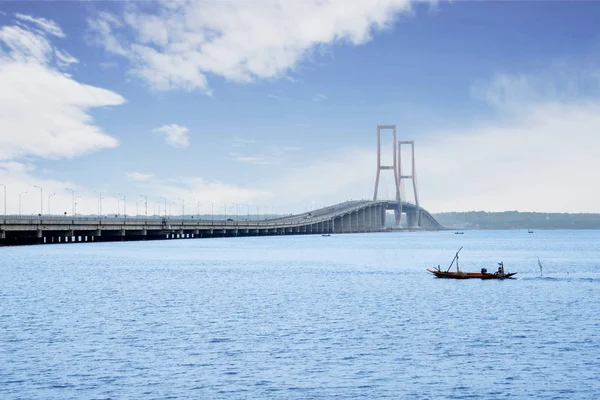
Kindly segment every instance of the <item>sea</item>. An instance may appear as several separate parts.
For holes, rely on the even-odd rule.
[[[129,242],[57,244],[0,248],[0,399],[494,399],[599,399],[600,391],[600,230],[507,231],[424,232],[219,238]],[[462,271],[496,270],[502,261],[506,272],[518,272],[512,280],[448,280],[435,278],[425,268],[447,268],[460,247],[459,266]]]

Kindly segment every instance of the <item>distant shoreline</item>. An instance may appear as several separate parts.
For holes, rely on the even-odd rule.
[[[472,212],[454,212],[438,213],[432,214],[441,224],[451,229],[479,230],[494,229],[527,230],[587,229],[586,230],[600,229],[600,214],[584,213],[551,213],[510,211],[498,212],[470,211]]]

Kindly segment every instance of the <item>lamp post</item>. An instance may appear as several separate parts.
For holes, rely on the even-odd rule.
[[[99,193],[98,210],[98,216],[100,217],[102,214],[102,193],[100,191],[94,190],[94,192]]]
[[[185,203],[184,199],[178,198],[177,199],[181,201],[182,206],[181,211],[182,209],[181,214],[181,218],[184,219],[184,215],[185,215],[184,211]]]
[[[32,186],[40,189],[40,215],[44,214],[43,213],[43,191],[42,187],[37,185],[34,185]]]
[[[196,201],[196,212],[197,218],[199,218],[200,212],[200,207],[201,201],[194,199],[192,200]]]
[[[26,191],[19,193],[19,215],[21,215],[21,203],[22,195],[27,193],[27,191]]]
[[[225,220],[227,220],[227,207],[226,203],[222,202],[220,203],[223,205],[225,212]]]
[[[74,217],[75,213],[75,199],[74,190],[69,188],[67,188],[64,190],[71,191],[72,195],[72,214]]]
[[[77,199],[82,198],[82,196],[77,196],[75,197],[74,208],[74,216],[78,215],[77,214],[77,203],[78,205]]]
[[[147,196],[145,195],[140,195],[141,198],[142,196],[145,200],[145,216],[147,217],[148,214],[147,213],[148,209],[147,211]]]
[[[56,195],[56,193],[55,193],[48,195],[48,205],[47,210],[49,215],[51,214],[50,201],[51,197]]]
[[[7,210],[6,206],[7,208],[6,199],[6,185],[4,184],[0,184],[0,186],[3,186],[4,190],[4,213],[5,217],[7,213],[6,208]]]
[[[214,221],[214,203],[212,201],[208,201],[211,205],[211,222]]]
[[[167,215],[167,198],[162,196],[159,197],[162,199],[164,199],[164,214],[166,218]]]
[[[123,215],[125,219],[127,214],[126,211],[126,195],[121,193],[119,193],[117,194],[123,196],[124,210],[124,212]]]
[[[235,206],[236,212],[236,220],[239,220],[239,214],[238,209],[239,211],[238,205],[235,203],[231,203],[232,212],[231,213],[233,216],[233,209]]]

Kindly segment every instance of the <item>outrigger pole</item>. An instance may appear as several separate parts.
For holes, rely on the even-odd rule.
[[[457,252],[451,263],[446,271],[447,273],[450,270],[455,260],[456,260],[457,264],[457,273],[458,271],[458,262],[459,252],[462,250],[463,246],[461,246],[459,250]]]

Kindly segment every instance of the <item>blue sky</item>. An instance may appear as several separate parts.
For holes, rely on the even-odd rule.
[[[593,183],[600,163],[596,156],[600,126],[600,35],[597,25],[600,2],[412,2],[404,0],[373,2],[314,1],[202,2],[0,2],[0,164],[0,183],[7,185],[8,213],[18,213],[18,193],[22,194],[22,213],[39,213],[41,185],[45,212],[51,193],[51,212],[72,211],[69,188],[76,189],[79,213],[96,213],[98,192],[103,192],[103,211],[117,213],[119,193],[125,194],[130,215],[140,194],[148,195],[150,208],[163,196],[193,212],[199,200],[202,213],[231,204],[253,204],[287,213],[372,195],[375,171],[376,124],[397,124],[400,140],[415,140],[420,202],[430,211],[509,210],[560,212],[600,212],[600,193]],[[384,175],[380,198],[393,196],[392,178]]]

